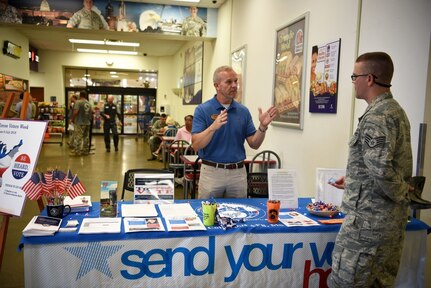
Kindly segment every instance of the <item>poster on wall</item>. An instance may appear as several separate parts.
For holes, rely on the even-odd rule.
[[[232,52],[231,57],[231,66],[236,73],[237,73],[238,79],[237,91],[237,95],[235,99],[237,102],[242,103],[244,104],[245,94],[245,83],[246,63],[246,59],[247,49],[246,44],[238,49]]]
[[[26,197],[26,194],[22,191],[22,187],[32,175],[34,169],[36,165],[46,128],[47,123],[43,121],[30,121],[7,119],[0,119],[0,212],[16,216],[21,216]],[[40,183],[34,183],[34,185],[40,185]]]
[[[304,103],[305,93],[304,89],[305,85],[305,64],[306,56],[304,52],[307,45],[309,11],[276,31],[276,45],[274,77],[273,102],[279,113],[272,123],[275,125],[280,125],[298,129],[303,129]]]
[[[185,50],[184,64],[183,81],[184,96],[183,101],[183,105],[194,105],[202,103],[202,82],[203,60],[203,42],[197,42],[191,47]]]
[[[217,10],[212,8],[166,5],[150,3],[136,3],[137,1],[81,0],[56,1],[48,0],[8,0],[8,6],[7,15],[0,15],[0,23],[10,23],[85,29],[118,31],[127,32],[144,32],[203,37],[216,37],[216,12],[209,10]],[[91,14],[91,21],[83,21],[85,15]]]
[[[338,73],[339,65],[340,49],[341,39],[326,44],[322,46],[313,46],[312,50],[310,80],[309,103],[309,112],[316,113],[336,113],[337,109]]]

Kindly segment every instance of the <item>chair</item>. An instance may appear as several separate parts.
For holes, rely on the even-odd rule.
[[[191,194],[191,198],[194,199],[196,195],[198,185],[197,181],[198,181],[200,176],[199,161],[200,159],[198,155],[198,151],[195,151],[192,146],[193,145],[191,145],[186,148],[184,155],[187,156],[193,155],[197,156],[195,161],[191,164],[184,163],[184,199],[187,199],[189,193]]]
[[[422,176],[413,176],[410,181],[410,185],[415,189],[409,193],[410,199],[410,207],[412,208],[413,212],[413,217],[416,218],[417,210],[430,209],[431,207],[431,202],[422,198],[422,194],[425,183],[426,177]]]
[[[183,140],[175,140],[170,143],[167,149],[168,165],[169,170],[173,171],[176,177],[177,171],[181,169],[182,171],[184,168],[184,164],[181,159],[181,156],[185,154],[185,149],[190,146],[190,142]]]
[[[169,137],[175,137],[177,133],[178,129],[176,128],[168,128],[164,133],[163,135]]]
[[[248,167],[247,184],[248,184],[247,191],[247,198],[268,198],[268,176],[267,172],[268,168],[281,168],[281,162],[279,156],[275,152],[268,150],[264,150],[255,155],[252,159]],[[255,167],[258,171],[254,172]]]
[[[131,169],[126,171],[124,175],[123,187],[122,188],[121,200],[124,200],[125,190],[129,191],[134,192],[134,175],[139,173],[146,174],[158,174],[171,173],[171,171],[162,169],[154,169],[138,168],[136,169]]]

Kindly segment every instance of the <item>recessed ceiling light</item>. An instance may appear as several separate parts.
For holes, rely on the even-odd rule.
[[[140,43],[134,42],[124,42],[120,40],[99,40],[81,39],[69,39],[70,44],[71,43],[82,44],[102,45],[118,46],[133,47],[139,47],[140,45]]]
[[[138,55],[138,52],[134,51],[127,51],[113,50],[97,49],[93,49],[77,48],[77,51],[83,53],[91,53],[106,54],[110,54],[129,55]]]

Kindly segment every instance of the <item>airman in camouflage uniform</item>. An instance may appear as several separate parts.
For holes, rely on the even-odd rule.
[[[73,16],[68,20],[67,28],[73,28],[75,27],[83,29],[104,29],[106,28],[101,18],[102,16],[92,10],[93,6],[93,0],[84,0],[83,3],[85,7],[73,14]]]
[[[88,98],[86,91],[81,91],[79,100],[77,100],[73,108],[73,113],[71,121],[74,125],[75,130],[74,132],[73,141],[74,141],[71,152],[68,154],[71,156],[84,156],[95,153],[90,153],[89,148],[90,125],[92,120],[92,108],[87,98]]]
[[[337,236],[332,258],[332,272],[330,278],[330,287],[393,287],[397,274],[401,256],[406,224],[407,224],[409,199],[408,192],[409,187],[408,183],[412,173],[412,158],[409,121],[404,111],[392,95],[389,88],[393,73],[393,64],[390,56],[382,52],[373,52],[361,55],[356,61],[352,78],[356,91],[356,98],[367,100],[368,106],[364,114],[359,120],[358,128],[349,143],[350,149],[346,177],[338,180],[334,185],[339,188],[345,187],[342,205],[346,217]]]

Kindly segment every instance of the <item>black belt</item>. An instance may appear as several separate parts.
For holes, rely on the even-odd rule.
[[[205,160],[202,160],[202,162],[203,164],[218,168],[227,169],[239,169],[244,167],[244,162],[242,161],[235,163],[218,163]]]

